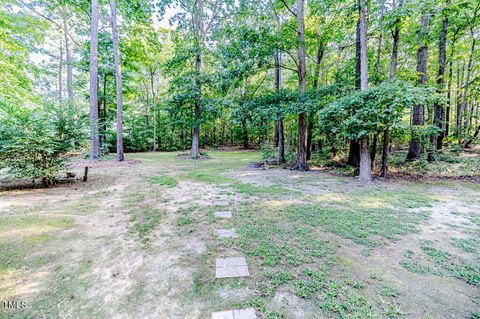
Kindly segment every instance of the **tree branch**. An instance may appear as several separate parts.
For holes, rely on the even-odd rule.
[[[297,16],[295,12],[292,10],[290,8],[286,3],[284,0],[280,0],[284,5],[288,11],[294,15],[295,17]]]
[[[75,40],[67,29],[66,29],[60,24],[52,19],[37,11],[32,8],[28,5],[22,0],[19,0],[20,4],[21,3],[28,9],[34,13],[48,21],[49,21],[54,24],[59,28],[64,31],[75,44],[81,47],[83,47],[83,45],[79,43]]]

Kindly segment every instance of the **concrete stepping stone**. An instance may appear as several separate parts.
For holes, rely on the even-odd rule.
[[[254,308],[247,308],[245,309],[232,310],[217,312],[213,312],[212,315],[212,319],[257,319],[257,316]]]
[[[247,263],[245,257],[231,257],[227,258],[216,258],[216,278],[226,278],[243,277],[247,277],[250,275]]]
[[[230,211],[217,211],[219,212],[215,212],[215,217],[220,218],[231,218],[232,216],[232,212]]]
[[[238,234],[237,234],[235,229],[233,228],[231,229],[217,229],[216,232],[218,237],[221,238],[238,238]]]

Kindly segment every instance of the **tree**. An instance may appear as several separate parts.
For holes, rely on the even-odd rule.
[[[117,28],[116,7],[116,0],[110,0],[112,33],[114,52],[115,67],[116,77],[116,87],[117,109],[117,161],[124,161],[123,140],[123,125],[122,121],[123,115],[122,75],[121,66],[118,32]]]
[[[306,71],[305,48],[305,33],[304,18],[305,0],[297,0],[296,21],[297,19],[298,48],[298,76],[300,99],[303,99],[306,91]],[[309,171],[309,168],[306,159],[306,112],[303,109],[298,116],[298,134],[297,157],[296,165],[292,169],[297,170]]]
[[[361,90],[368,90],[368,72],[367,49],[367,43],[366,39],[367,35],[366,0],[359,0],[359,18],[360,40],[360,70],[361,74],[360,79],[360,83]],[[359,180],[362,181],[367,182],[372,180],[371,167],[371,162],[369,148],[369,136],[364,136],[360,141],[360,167]]]
[[[99,0],[91,0],[91,23],[90,46],[90,149],[90,159],[95,160],[99,159],[100,153],[99,128],[98,95],[98,31],[100,14],[99,7]]]
[[[426,84],[427,78],[427,74],[428,40],[428,30],[431,17],[429,13],[425,13],[421,19],[421,27],[419,45],[417,53],[417,62],[418,84],[422,85]],[[412,125],[414,126],[407,156],[407,160],[412,161],[419,160],[421,155],[421,144],[420,135],[416,127],[424,125],[424,105],[414,105],[412,113]]]
[[[449,13],[445,13],[442,22],[441,30],[439,40],[439,66],[437,78],[437,83],[439,92],[444,92],[445,72],[446,68],[447,42],[448,14]],[[441,129],[442,123],[441,123],[445,113],[443,108],[439,105],[434,105],[434,124],[437,128]],[[444,132],[442,129],[441,133],[437,135],[432,135],[431,142],[436,149],[441,149],[443,144]],[[450,0],[446,0],[445,5],[444,11],[448,12],[447,11],[450,4]]]
[[[392,45],[392,49],[390,63],[389,77],[390,81],[394,81],[397,67],[398,55],[398,49],[400,33],[400,19],[396,16],[393,22],[392,38],[393,42]],[[382,151],[382,166],[381,177],[386,178],[388,177],[388,160],[390,140],[390,130],[387,126],[383,132]],[[403,0],[400,0],[398,7],[400,10],[403,5]],[[393,4],[394,10],[396,7],[396,0]]]

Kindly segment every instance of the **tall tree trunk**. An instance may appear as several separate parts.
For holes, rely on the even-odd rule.
[[[472,40],[471,48],[468,65],[467,72],[466,81],[464,85],[464,89],[463,91],[461,109],[463,114],[463,110],[465,110],[466,102],[466,97],[470,82],[470,79],[473,66],[473,57],[475,50],[475,48],[477,37],[475,37],[475,31],[476,33],[475,27],[477,15],[480,8],[480,1],[474,11],[474,13],[470,25],[470,33]],[[463,146],[465,148],[467,144],[468,140],[469,124],[471,113],[469,110],[467,120],[467,124],[465,128],[465,133],[464,137]]]
[[[447,105],[446,110],[445,125],[444,136],[448,136],[450,132],[450,118],[451,112],[452,96],[452,92],[453,70],[453,65],[454,47],[456,39],[456,34],[458,33],[455,33],[452,40],[451,41],[451,52],[449,58],[448,64],[449,64],[448,86],[447,91]]]
[[[63,17],[64,35],[65,49],[66,57],[67,79],[67,93],[69,105],[72,106],[74,105],[74,101],[73,80],[73,74],[72,57],[70,47],[68,32],[68,15],[69,13],[66,7],[63,7]]]
[[[392,41],[393,39],[391,58],[390,65],[389,78],[392,82],[395,78],[395,75],[397,66],[398,56],[398,49],[400,30],[399,24],[400,20],[397,20],[394,27],[392,31]],[[388,157],[389,153],[390,133],[390,128],[386,127],[383,132],[382,147],[382,168],[381,177],[386,178],[388,177]],[[401,0],[399,6],[400,8],[403,4],[403,0]]]
[[[355,69],[355,88],[360,90],[361,66],[361,60],[360,37],[360,19],[358,19],[356,26],[356,47],[355,62],[356,60]],[[360,145],[359,141],[355,140],[351,140],[349,147],[349,154],[347,162],[348,165],[358,168],[360,164]],[[356,169],[355,172],[359,172]]]
[[[196,88],[195,101],[195,119],[192,137],[192,142],[190,154],[192,158],[198,158],[199,152],[199,143],[200,125],[201,107],[201,103],[202,89],[200,75],[201,77],[202,55],[202,45],[203,41],[202,39],[204,30],[203,27],[203,0],[196,0],[196,9],[197,11],[194,16],[195,18],[196,45],[195,74],[195,84]]]
[[[390,138],[390,128],[386,128],[383,132],[382,151],[382,168],[381,177],[386,178],[388,177],[388,157]]]
[[[116,8],[116,0],[110,0],[111,14],[111,19],[112,33],[114,53],[114,59],[116,75],[116,84],[117,114],[117,161],[124,161],[123,138],[123,106],[122,83],[121,60],[120,55],[119,44],[119,40],[117,27]]]
[[[314,73],[313,85],[313,89],[317,90],[319,80],[320,66],[323,59],[325,48],[325,44],[322,39],[320,39],[316,57]],[[312,112],[307,115],[308,120],[307,131],[307,142],[306,151],[307,149],[306,159],[309,160],[311,159],[313,134],[315,119],[315,114]]]
[[[375,78],[377,82],[379,79],[379,75],[381,59],[381,54],[384,34],[383,33],[383,18],[385,7],[385,0],[381,0],[380,18],[379,16],[380,24],[380,33],[378,43],[377,51],[377,55],[375,67]]]
[[[277,40],[275,54],[275,90],[278,95],[280,90],[281,84],[281,62],[282,58],[281,53],[279,47],[279,39],[281,29],[281,25],[280,16],[275,11],[276,25],[276,32]],[[277,161],[279,165],[285,162],[285,140],[283,123],[283,119],[281,115],[280,115],[277,121],[276,127],[278,148],[278,154]]]
[[[91,0],[91,7],[92,12],[91,17],[91,24],[90,47],[90,150],[90,159],[95,160],[99,159],[100,151],[99,134],[98,111],[98,37],[99,15],[99,0]]]
[[[398,49],[400,30],[400,21],[398,18],[395,22],[395,26],[393,30],[392,31],[392,40],[393,38],[392,50],[390,66],[390,71],[389,76],[390,80],[394,80],[397,67],[398,57]],[[398,8],[402,8],[404,0],[400,0],[400,2]]]
[[[303,100],[306,90],[306,71],[305,48],[304,18],[305,0],[297,0],[297,8],[296,12],[297,18],[298,47],[298,68],[299,88],[300,98]],[[298,136],[297,159],[296,163],[293,169],[298,170],[308,171],[309,169],[306,159],[306,112],[304,111],[298,115]]]
[[[368,90],[368,71],[367,48],[367,28],[366,5],[366,0],[359,0],[359,18],[360,40],[360,90]],[[369,137],[365,135],[360,141],[360,165],[359,180],[361,181],[368,182],[372,180],[371,167],[371,161],[369,147]]]
[[[419,78],[418,83],[423,86],[426,82],[427,76],[427,67],[428,47],[426,42],[422,39],[420,39],[419,46],[417,54],[418,58],[417,69],[417,73],[419,74]],[[412,132],[412,136],[410,141],[409,150],[407,156],[407,160],[412,161],[419,160],[421,155],[421,142],[420,138],[416,132]],[[420,126],[424,124],[424,105],[416,105],[413,107],[412,124],[414,126]],[[422,16],[421,23],[421,30],[422,34],[426,34],[428,30],[430,22],[430,15],[426,15]]]
[[[457,74],[457,86],[456,105],[457,111],[456,109],[457,116],[456,120],[457,124],[457,136],[458,144],[462,143],[461,142],[462,124],[463,113],[464,113],[462,109],[462,93],[461,89],[463,88],[465,81],[465,73],[466,63],[464,59],[460,76],[460,66],[458,67]]]
[[[63,49],[62,40],[60,39],[59,53],[59,57],[58,76],[58,94],[59,104],[61,104],[63,100],[63,54]]]
[[[378,135],[374,133],[373,140],[370,151],[371,165],[371,169],[373,172],[376,168],[376,162],[375,162],[377,150]]]
[[[437,81],[438,87],[438,91],[441,95],[444,90],[446,63],[447,36],[448,19],[448,14],[445,14],[442,25],[439,42],[439,67]],[[434,125],[441,129],[442,129],[442,119],[445,113],[443,107],[437,103],[436,103],[434,107]],[[441,149],[443,145],[444,131],[442,130],[440,134],[431,138],[432,143],[436,149]],[[445,9],[449,6],[451,0],[446,0]]]

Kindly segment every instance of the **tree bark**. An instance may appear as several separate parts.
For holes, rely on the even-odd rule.
[[[374,134],[370,152],[371,164],[371,170],[374,171],[375,171],[376,165],[375,161],[376,157],[377,149],[378,135],[376,134]]]
[[[360,19],[358,19],[356,26],[356,42],[355,61],[356,61],[355,68],[355,89],[361,89],[361,85],[360,81],[361,75],[361,59],[360,36]],[[359,141],[351,140],[349,147],[349,154],[347,164],[356,168],[358,168],[360,164],[360,145]],[[358,169],[354,171],[358,174]]]
[[[438,88],[438,92],[441,94],[444,90],[445,77],[446,63],[447,33],[448,21],[448,14],[445,14],[442,25],[439,42],[439,67],[437,80]],[[434,125],[441,129],[442,129],[442,118],[445,113],[443,107],[437,103],[434,107]],[[432,136],[431,140],[436,149],[441,149],[443,145],[444,131],[442,130],[442,132],[436,136]],[[445,6],[448,7],[450,3],[450,0],[446,0]]]
[[[381,177],[386,178],[388,177],[388,156],[390,137],[390,132],[389,128],[386,128],[383,133],[382,156],[382,168]]]
[[[299,88],[300,98],[303,99],[306,91],[306,71],[305,48],[304,18],[305,0],[297,0],[297,8],[296,12],[297,18],[298,47],[298,68]],[[306,159],[306,112],[302,111],[298,117],[298,136],[297,159],[296,163],[293,169],[298,170],[308,171],[309,169]]]
[[[99,159],[100,151],[99,134],[98,111],[98,37],[99,15],[99,0],[91,0],[91,9],[92,11],[91,18],[90,53],[90,149],[90,159],[95,160]]]
[[[428,47],[426,41],[420,38],[419,45],[417,54],[418,58],[417,69],[417,73],[419,74],[419,78],[418,83],[423,86],[426,82],[427,76],[427,67]],[[407,160],[412,161],[419,160],[421,155],[421,142],[420,138],[416,132],[413,132],[410,142],[409,149],[407,156]],[[412,122],[412,126],[420,126],[424,124],[424,105],[416,105],[413,107]],[[422,34],[425,34],[428,30],[430,22],[430,15],[426,15],[422,16],[421,23],[421,28]]]
[[[360,90],[368,90],[368,71],[367,48],[367,43],[366,39],[367,33],[366,1],[366,0],[359,0],[359,18],[360,40]],[[366,182],[372,181],[371,166],[371,161],[369,149],[369,139],[367,135],[361,139],[360,144],[360,167],[359,180]]]
[[[123,106],[122,79],[121,62],[119,46],[119,40],[117,27],[116,8],[116,0],[110,0],[112,33],[114,53],[114,59],[116,75],[116,84],[117,114],[117,161],[124,161],[123,138]]]

